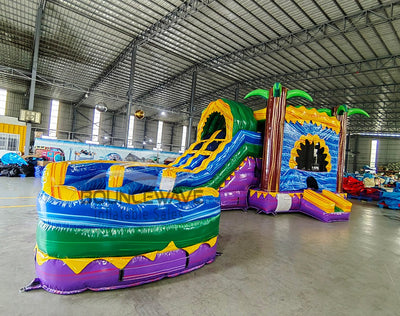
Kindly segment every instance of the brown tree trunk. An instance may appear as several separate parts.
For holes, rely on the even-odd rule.
[[[347,112],[345,112],[341,115],[336,115],[337,119],[341,122],[340,123],[339,146],[338,151],[337,176],[337,180],[336,189],[337,193],[343,193],[343,176],[345,169],[345,162],[346,146],[347,124]]]
[[[263,150],[263,158],[261,182],[261,189],[270,192],[278,192],[279,188],[281,168],[283,141],[284,126],[286,109],[286,102],[287,88],[282,87],[282,92],[280,97],[273,97],[273,89],[270,89],[269,94],[269,98],[267,102],[266,116],[264,137]]]

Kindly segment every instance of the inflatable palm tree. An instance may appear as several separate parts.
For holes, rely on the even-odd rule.
[[[357,108],[353,108],[349,109],[346,105],[341,105],[333,109],[333,113],[328,113],[328,115],[335,115],[340,122],[340,126],[339,149],[338,161],[337,176],[337,185],[336,189],[338,193],[343,193],[343,175],[345,171],[345,156],[346,146],[347,124],[347,117],[354,114],[360,114],[369,117],[369,114],[365,111],[361,109]]]
[[[283,142],[284,127],[286,108],[286,100],[295,97],[302,97],[308,100],[313,101],[313,100],[309,94],[301,90],[289,90],[281,85],[280,83],[275,83],[269,91],[261,89],[254,90],[245,96],[245,99],[252,96],[260,96],[265,99],[267,99],[266,116],[263,147],[263,159],[261,181],[261,189],[271,192],[278,192],[279,188],[281,165],[282,146]]]

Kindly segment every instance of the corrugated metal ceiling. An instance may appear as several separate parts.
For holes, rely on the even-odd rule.
[[[277,79],[289,88],[303,89],[313,94],[316,107],[336,106],[343,103],[365,109],[371,114],[371,119],[350,118],[350,132],[399,132],[397,109],[400,103],[400,1],[386,1],[372,0],[358,1],[336,0],[331,1],[225,0],[214,1],[108,0],[47,0],[42,18],[38,68],[39,81],[36,91],[38,95],[63,99],[77,105],[93,106],[103,100],[111,110],[123,112],[126,106],[131,64],[130,52],[134,46],[138,46],[133,91],[134,105],[143,107],[150,114],[156,114],[156,109],[164,109],[177,112],[182,111],[182,115],[167,115],[167,120],[181,121],[186,119],[190,98],[192,74],[195,69],[198,73],[194,114],[198,117],[208,103],[218,97],[234,98],[237,87],[241,101],[246,93],[255,88],[269,88]],[[29,74],[32,69],[33,46],[36,15],[40,1],[26,0],[0,1],[0,87],[25,92],[29,89]],[[265,105],[259,99],[244,102],[256,109]],[[294,105],[310,103],[299,100],[293,100]],[[89,98],[83,98],[87,91]]]

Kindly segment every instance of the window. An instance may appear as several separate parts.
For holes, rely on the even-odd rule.
[[[0,133],[0,150],[14,151],[18,151],[19,149],[19,145],[20,135],[16,134]]]
[[[131,114],[129,122],[128,140],[128,147],[132,147],[134,146],[133,143],[134,124],[135,120],[134,121],[135,116]]]
[[[5,115],[6,106],[7,90],[3,89],[0,89],[0,115]]]
[[[183,126],[182,135],[181,147],[180,152],[182,152],[182,154],[185,150],[186,144],[187,130],[187,126]]]
[[[56,138],[57,130],[58,119],[59,107],[59,101],[57,100],[51,100],[50,123],[49,121],[49,137],[54,138]]]
[[[295,142],[293,149],[291,151],[291,156],[289,162],[289,167],[301,170],[316,172],[331,172],[331,156],[329,152],[329,149],[324,140],[317,135],[307,134],[309,135],[302,135],[299,140]]]
[[[156,148],[152,148],[155,150],[157,150],[161,151],[162,149],[162,139],[163,125],[163,121],[158,121],[158,125],[157,136]]]
[[[378,140],[372,140],[371,143],[371,147],[370,162],[370,166],[371,168],[375,168],[376,166],[377,148],[378,146]]]
[[[94,115],[92,133],[92,142],[98,143],[99,142],[99,138],[100,120],[101,112],[100,112],[95,109],[94,110]]]

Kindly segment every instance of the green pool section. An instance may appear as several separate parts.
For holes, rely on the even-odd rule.
[[[218,235],[220,215],[213,217],[186,223],[156,226],[135,227],[121,228],[73,228],[56,226],[47,224],[41,221],[38,222],[37,231],[37,245],[39,249],[50,256],[60,258],[85,258],[108,257],[133,256],[155,251],[163,250],[172,240],[178,248],[188,247],[208,240]]]

